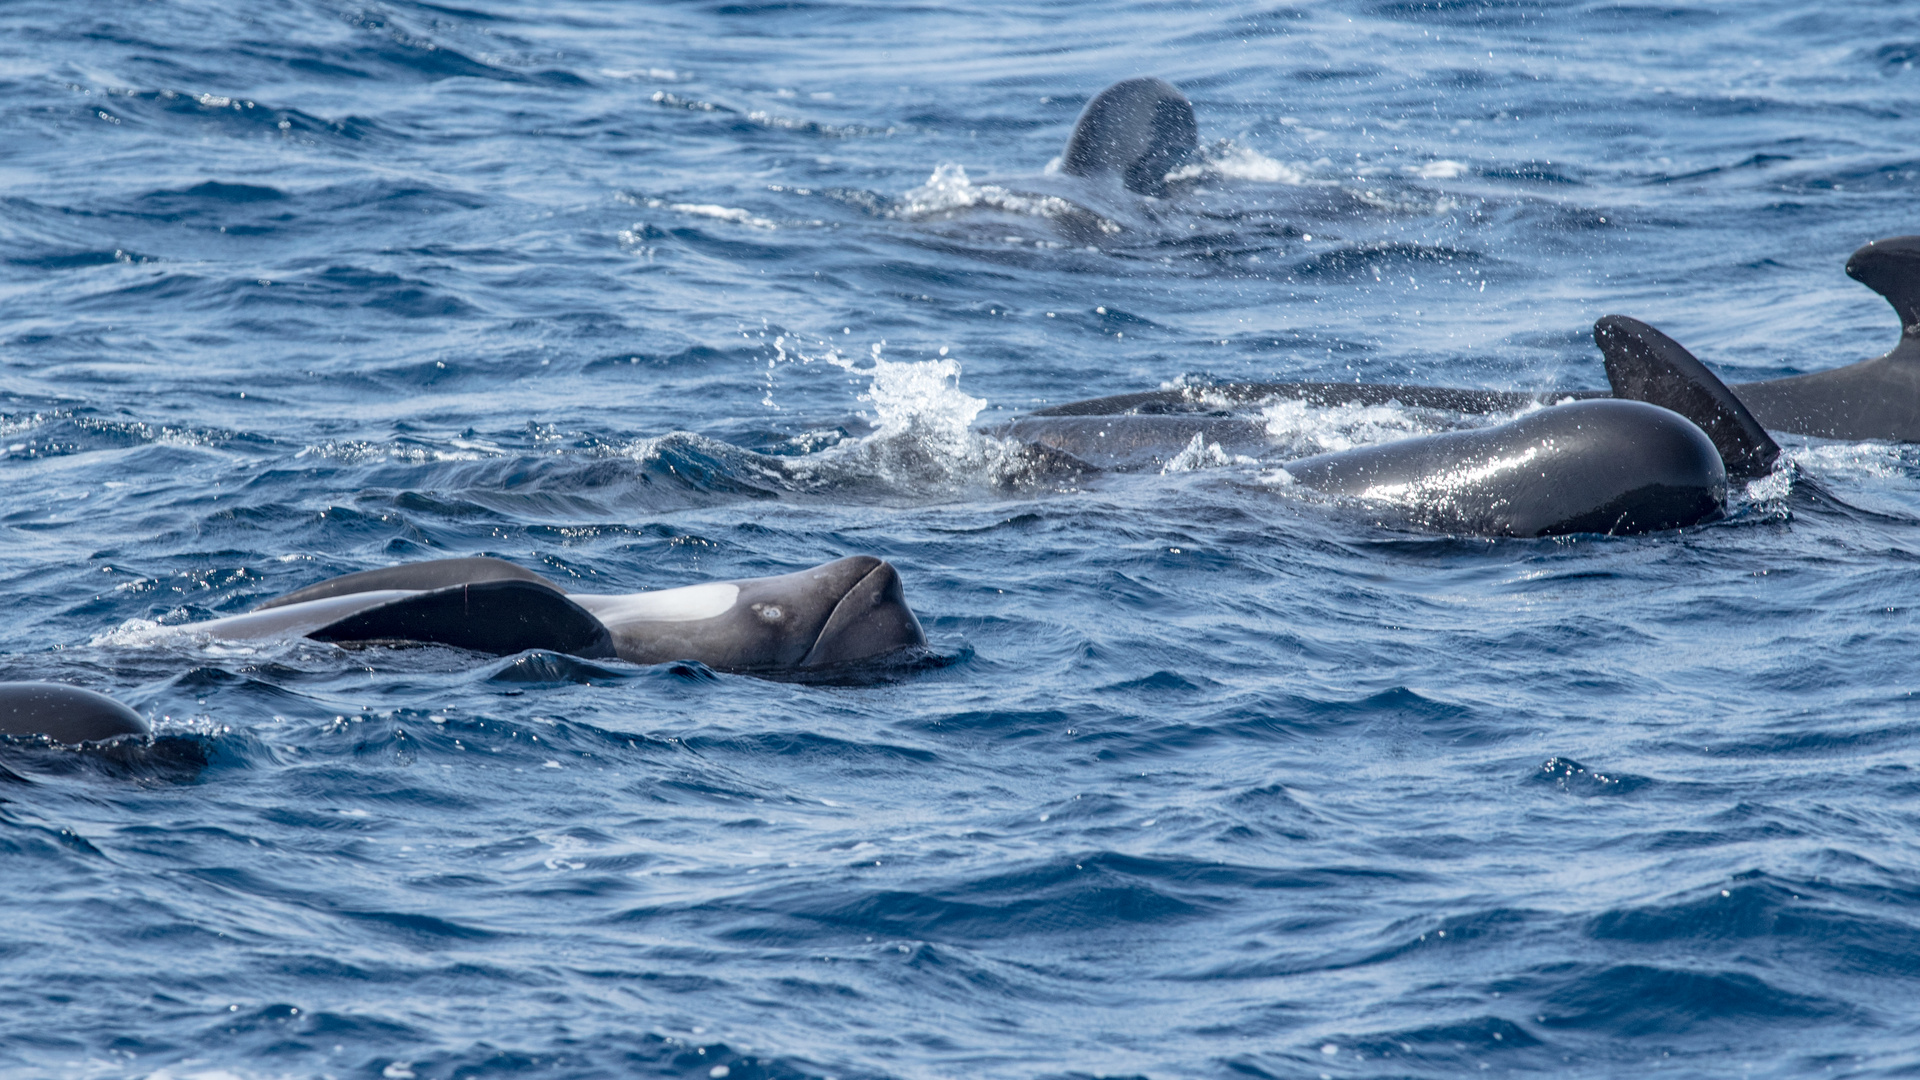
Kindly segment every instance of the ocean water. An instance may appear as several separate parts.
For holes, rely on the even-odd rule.
[[[1293,494],[1264,461],[1195,453],[1162,470],[1076,476],[978,431],[1038,405],[1212,378],[1393,381],[1525,390],[1605,385],[1589,326],[1616,311],[1658,324],[1736,380],[1824,369],[1885,351],[1897,334],[1891,310],[1840,270],[1859,243],[1920,230],[1920,11],[1903,2],[987,2],[81,3],[17,0],[0,8],[1,679],[60,679],[113,694],[155,720],[151,748],[0,747],[0,1074],[89,1077],[997,1077],[1910,1076],[1920,1072],[1919,451],[1787,437],[1788,466],[1736,495],[1727,521],[1654,537],[1501,541],[1411,533]],[[784,572],[855,552],[893,560],[931,638],[931,662],[855,685],[819,685],[532,653],[498,660],[451,650],[209,645],[153,629],[232,612],[341,571],[481,552],[607,591]],[[1138,73],[1169,78],[1194,100],[1206,154],[1179,200],[1086,200],[1047,168],[1091,94]],[[1299,453],[1460,423],[1404,410],[1280,407],[1268,426]]]

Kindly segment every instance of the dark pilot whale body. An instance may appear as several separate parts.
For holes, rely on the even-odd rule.
[[[62,684],[35,682],[0,682],[0,735],[18,737],[43,736],[58,744],[78,744],[109,740],[127,736],[144,737],[150,733],[148,722],[125,705],[100,693]]]
[[[869,556],[853,556],[787,575],[707,583],[634,594],[569,593],[547,579],[501,559],[481,558],[439,560],[356,573],[325,581],[268,602],[249,613],[180,627],[183,631],[232,641],[301,636],[334,643],[414,642],[449,645],[502,656],[533,648],[645,664],[691,659],[721,670],[761,674],[826,668],[871,659],[926,644],[921,625],[905,601],[900,577],[890,564]]]
[[[1637,401],[1594,399],[1539,408],[1508,422],[1483,428],[1429,435],[1293,460],[1282,466],[1293,481],[1306,488],[1387,508],[1416,528],[1477,535],[1531,537],[1577,533],[1635,534],[1686,527],[1714,520],[1724,512],[1727,476],[1719,449],[1700,427],[1668,408]],[[1248,419],[1160,413],[1108,415],[1069,411],[1030,415],[1002,429],[1001,434],[1100,464],[1123,463],[1147,447],[1169,454],[1190,441],[1219,442],[1224,449],[1258,448],[1263,428]]]
[[[1076,177],[1116,176],[1128,190],[1140,195],[1164,196],[1167,174],[1180,167],[1197,149],[1197,125],[1192,105],[1173,85],[1157,78],[1143,77],[1118,82],[1096,95],[1083,110],[1061,156],[1060,172]]]
[[[1727,481],[1720,453],[1701,429],[1673,411],[1642,402],[1602,399],[1552,406],[1491,427],[1430,435],[1294,460],[1283,467],[1297,483],[1318,491],[1398,506],[1420,527],[1480,535],[1530,537],[1584,533],[1628,535],[1692,526],[1722,515]]]
[[[1920,441],[1920,236],[1902,236],[1872,242],[1855,251],[1846,265],[1847,274],[1885,297],[1900,319],[1902,337],[1887,354],[1831,370],[1765,381],[1731,385],[1730,391],[1760,425],[1772,430],[1836,439],[1881,439],[1906,442]],[[1630,348],[1674,350],[1692,360],[1685,348],[1643,323],[1619,334],[1619,352]],[[1611,362],[1616,351],[1601,343]]]
[[[762,675],[834,671],[926,644],[921,625],[905,601],[900,576],[889,563],[869,556],[853,556],[787,575],[707,583],[634,594],[571,594],[537,574],[503,560],[483,557],[438,560],[343,575],[278,597],[245,614],[175,628],[184,633],[226,640],[257,640],[300,636],[341,644],[411,643],[440,644],[500,655],[535,649],[645,664],[692,660],[720,670]],[[124,705],[95,692],[52,683],[0,683],[0,736],[45,737],[56,743],[75,744],[150,734],[148,723]]]

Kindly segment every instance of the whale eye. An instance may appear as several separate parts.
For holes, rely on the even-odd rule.
[[[780,620],[783,615],[782,609],[777,605],[762,604],[754,606],[754,610],[764,619],[770,622]]]

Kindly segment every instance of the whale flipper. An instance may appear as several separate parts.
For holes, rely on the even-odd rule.
[[[566,591],[534,573],[507,561],[489,557],[467,557],[434,560],[353,573],[329,579],[270,600],[252,609],[258,611],[348,594],[388,590],[429,591],[457,585],[509,580],[532,582],[557,592]]]
[[[1871,242],[1852,253],[1846,268],[1849,275],[1885,297],[1901,319],[1902,333],[1899,343],[1887,354],[1832,370],[1767,381],[1734,385],[1731,389],[1766,428],[1829,438],[1920,442],[1920,236],[1903,236]]]
[[[1158,78],[1144,77],[1117,82],[1094,97],[1082,112],[1062,155],[1061,172],[1085,178],[1117,173],[1127,189],[1139,194],[1158,196],[1165,192],[1165,177],[1197,149],[1197,126],[1192,105],[1174,86]]]
[[[1729,479],[1748,479],[1769,473],[1781,450],[1778,445],[1729,388],[1679,343],[1646,323],[1623,316],[1608,315],[1595,322],[1592,336],[1603,353],[1607,376],[1615,397],[1658,405],[1686,417],[1706,433],[1720,453]]]
[[[529,649],[543,649],[586,658],[610,658],[616,656],[611,636],[600,620],[544,582],[511,579],[462,584],[398,598],[354,613],[306,634],[308,638],[334,643],[409,641],[447,645],[497,655],[508,655]]]
[[[54,683],[22,682],[0,684],[0,735],[28,737],[45,736],[57,743],[76,744],[130,736],[146,737],[151,731],[146,721],[122,703],[104,695],[76,687]]]

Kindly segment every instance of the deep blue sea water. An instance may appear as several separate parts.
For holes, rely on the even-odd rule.
[[[1885,351],[1897,334],[1891,310],[1840,270],[1863,241],[1920,229],[1920,8],[1898,2],[919,2],[10,3],[0,8],[1,679],[60,679],[118,695],[157,722],[150,750],[0,750],[0,1070],[11,1077],[971,1077],[1910,1076],[1920,1073],[1919,451],[1788,438],[1790,467],[1738,494],[1727,522],[1651,538],[1490,541],[1388,529],[1276,488],[1268,461],[1064,480],[975,429],[1041,404],[1210,378],[1400,381],[1521,389],[1604,385],[1590,323],[1612,311],[1652,321],[1738,380],[1823,369]],[[611,592],[788,571],[856,552],[896,563],[939,663],[860,686],[812,685],[532,654],[200,644],[164,632],[352,569],[481,552]],[[1182,201],[1109,207],[1119,232],[1080,235],[1054,216],[1046,167],[1094,91],[1137,73],[1167,77],[1193,98],[1211,166]],[[1448,421],[1389,409],[1295,409],[1271,420],[1301,450],[1350,445]]]

